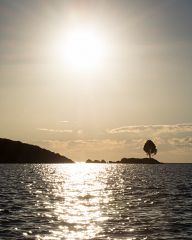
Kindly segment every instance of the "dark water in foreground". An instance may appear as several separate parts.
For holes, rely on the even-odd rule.
[[[59,165],[0,165],[0,239],[44,239],[48,240],[55,239],[123,239],[130,240],[167,239],[179,240],[192,239],[192,164],[137,165],[80,164],[68,165],[57,164]]]

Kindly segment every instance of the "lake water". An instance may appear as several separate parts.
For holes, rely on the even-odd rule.
[[[48,240],[61,239],[96,239],[123,239],[130,240],[167,239],[179,240],[192,239],[192,164],[133,165],[85,164],[73,164],[43,165],[39,164],[29,165],[6,165],[0,165],[0,240],[9,239],[44,239]]]

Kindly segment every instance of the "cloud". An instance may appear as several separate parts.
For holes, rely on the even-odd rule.
[[[192,137],[186,137],[184,138],[172,138],[168,140],[169,144],[174,146],[181,147],[188,147],[192,148]]]
[[[116,149],[120,149],[124,148],[127,144],[128,143],[124,140],[120,140],[104,139],[100,140],[96,139],[86,139],[88,140],[81,139],[77,139],[75,140],[43,140],[44,144],[49,146],[49,148],[57,150],[60,149],[61,153],[63,149],[67,150],[69,152],[82,152],[80,151],[89,152],[99,152],[101,153],[107,151],[112,151]]]
[[[109,149],[120,148],[127,143],[126,142],[125,140],[118,141],[120,140],[104,139],[101,140],[97,139],[87,139],[85,140],[79,139],[77,140],[72,140],[68,141],[68,147],[73,148],[79,147],[92,148],[99,149],[97,150],[104,149]]]
[[[189,124],[183,123],[181,124],[163,125],[143,125],[127,126],[123,126],[121,127],[108,130],[106,131],[110,134],[130,133],[138,133],[149,132],[153,132],[157,134],[168,133],[175,133],[188,132],[192,132],[192,123],[187,123]]]
[[[69,121],[65,120],[62,120],[58,122],[62,123],[69,123]]]
[[[74,132],[70,129],[54,129],[42,128],[38,128],[37,130],[45,132],[54,133],[71,133]]]

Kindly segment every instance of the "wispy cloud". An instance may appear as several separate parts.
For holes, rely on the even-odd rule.
[[[45,132],[54,133],[70,133],[74,131],[70,129],[54,129],[42,128],[38,128],[37,130]]]
[[[111,134],[128,133],[140,133],[150,131],[156,132],[156,134],[167,133],[173,133],[188,132],[192,132],[192,123],[184,123],[180,124],[164,125],[143,125],[127,126],[123,126],[121,127],[108,130],[106,131]]]
[[[69,121],[65,120],[62,120],[58,122],[62,123],[69,123]]]
[[[43,141],[54,145],[64,145],[71,149],[74,148],[82,147],[89,148],[94,148],[99,150],[102,148],[118,148],[128,143],[124,140],[120,140],[104,139],[101,140],[97,139],[85,139],[87,140],[81,139],[78,139],[74,140],[67,140],[69,141],[61,140],[49,140]]]
[[[168,140],[169,144],[172,145],[179,147],[188,147],[192,148],[192,137],[186,137],[184,138],[172,138]]]
[[[127,144],[125,140],[119,140],[105,139],[101,140],[97,139],[86,139],[88,140],[81,139],[78,139],[74,140],[46,140],[42,141],[44,142],[43,144],[49,148],[60,152],[66,151],[68,153],[76,153],[80,154],[82,152],[86,153],[90,156],[93,154],[94,157],[95,153],[102,155],[108,153],[109,153],[118,149],[123,149]]]

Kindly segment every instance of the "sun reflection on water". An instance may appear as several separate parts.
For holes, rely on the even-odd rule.
[[[65,236],[65,239],[90,239],[95,237],[101,230],[100,223],[108,219],[107,215],[103,217],[100,203],[103,199],[104,189],[106,188],[107,178],[105,180],[102,176],[102,181],[97,181],[100,177],[100,175],[103,170],[103,166],[98,165],[94,166],[83,164],[76,164],[68,166],[59,164],[60,165],[52,165],[52,171],[46,172],[45,170],[44,181],[47,176],[48,183],[49,181],[52,186],[52,192],[57,200],[53,202],[52,212],[45,217],[50,217],[54,215],[60,223],[57,230],[51,230],[51,234],[55,237],[61,237],[61,235]],[[108,201],[108,197],[106,194],[104,201],[106,204]]]

